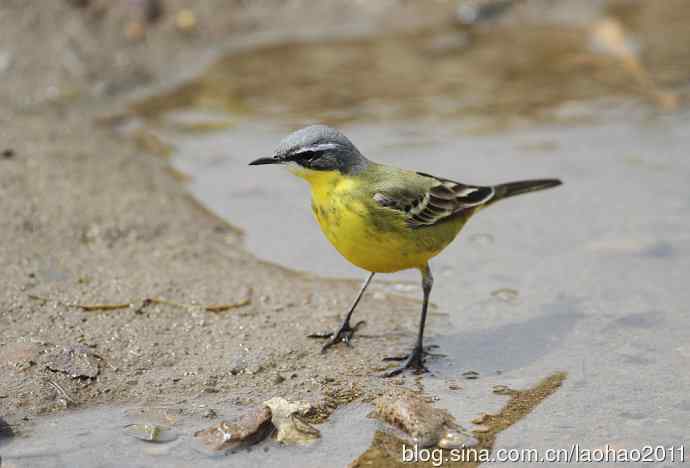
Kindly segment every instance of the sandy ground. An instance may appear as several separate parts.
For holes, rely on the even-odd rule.
[[[117,108],[128,94],[153,82],[163,82],[172,71],[198,66],[198,58],[209,42],[261,30],[276,31],[294,25],[304,4],[293,2],[261,2],[260,6],[219,7],[223,2],[206,2],[196,11],[199,27],[190,33],[179,32],[173,14],[186,2],[169,2],[169,13],[147,29],[144,40],[126,38],[127,23],[138,18],[136,9],[125,6],[101,9],[97,2],[83,10],[62,2],[33,3],[13,1],[0,6],[0,51],[4,57],[0,95],[1,148],[0,169],[0,262],[3,280],[0,304],[0,416],[18,432],[36,415],[62,411],[66,407],[118,401],[231,401],[240,404],[262,401],[278,393],[286,397],[318,400],[343,390],[353,396],[378,389],[385,383],[374,375],[390,340],[364,340],[354,350],[337,350],[324,358],[318,352],[320,344],[305,335],[333,327],[357,288],[353,282],[317,279],[258,261],[243,249],[241,233],[198,207],[167,168],[165,162],[146,155],[97,120]],[[374,311],[367,332],[374,335],[395,329],[395,316],[402,310],[415,316],[417,303],[382,296],[365,298],[365,306]],[[59,370],[62,350],[79,344],[84,366],[74,372],[93,376],[74,378]],[[360,7],[345,10],[360,22],[391,24],[381,9]],[[337,8],[322,18],[323,24],[343,23],[342,2],[328,2]],[[218,313],[204,310],[205,304],[249,304]],[[110,310],[86,310],[78,305],[125,304],[129,307]],[[162,299],[187,306],[143,302],[147,299]]]

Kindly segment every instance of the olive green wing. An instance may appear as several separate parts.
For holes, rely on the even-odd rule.
[[[493,187],[468,185],[423,173],[405,173],[403,177],[395,178],[395,183],[379,187],[373,196],[374,201],[380,206],[398,211],[403,215],[408,226],[415,228],[431,226],[450,220],[468,213],[469,210],[488,202],[494,197],[495,191]]]

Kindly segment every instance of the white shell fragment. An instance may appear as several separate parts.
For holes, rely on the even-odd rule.
[[[275,397],[263,403],[271,409],[273,423],[277,429],[276,440],[286,444],[292,444],[305,445],[314,441],[320,437],[320,431],[301,418],[306,415],[311,408],[309,403],[299,401],[295,402],[291,402],[279,397]]]

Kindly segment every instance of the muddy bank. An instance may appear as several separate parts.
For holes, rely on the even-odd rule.
[[[334,326],[358,286],[349,281],[329,281],[302,275],[258,261],[244,251],[238,231],[198,209],[160,160],[144,156],[103,129],[91,126],[80,115],[46,112],[42,115],[6,120],[5,130],[28,137],[15,140],[12,157],[1,160],[0,184],[3,188],[3,228],[0,235],[4,282],[2,302],[2,362],[0,406],[3,417],[15,424],[26,417],[63,410],[67,404],[78,407],[95,402],[148,400],[249,403],[269,398],[274,392],[311,399],[323,398],[323,390],[362,386],[370,390],[383,383],[371,375],[380,364],[373,356],[382,356],[395,338],[387,333],[400,330],[396,314],[418,314],[416,303],[372,296],[362,304],[371,312],[367,332],[381,338],[366,340],[351,350],[339,349],[325,356],[319,355],[320,343],[305,336]],[[72,362],[92,353],[89,366]],[[48,381],[56,382],[70,398],[60,394]],[[76,358],[68,348],[83,345]]]

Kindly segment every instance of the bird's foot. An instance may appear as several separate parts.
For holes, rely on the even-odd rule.
[[[420,349],[420,348],[415,347],[411,353],[403,355],[397,356],[385,357],[381,360],[386,361],[403,361],[407,360],[411,357],[416,354],[421,354],[423,358],[426,356],[439,357],[443,357],[447,355],[436,353],[432,353],[431,350],[440,348],[438,345],[429,345]]]
[[[348,321],[345,321],[336,332],[324,333],[316,333],[308,335],[309,338],[327,339],[327,341],[322,348],[321,352],[324,353],[332,346],[340,342],[344,343],[349,347],[351,347],[351,340],[358,328],[365,324],[365,321],[359,321],[352,327]]]
[[[413,369],[417,375],[418,374],[429,372],[427,368],[424,365],[424,358],[427,356],[445,356],[442,354],[431,353],[430,350],[438,348],[438,345],[431,345],[424,347],[415,347],[410,354],[401,356],[385,357],[382,361],[404,361],[400,366],[389,371],[384,374],[383,377],[393,377],[403,372],[408,369]]]

